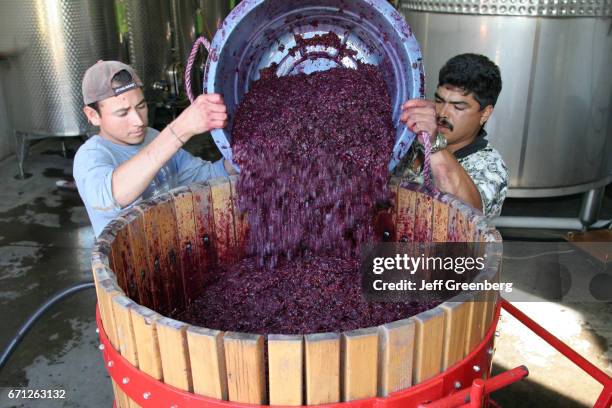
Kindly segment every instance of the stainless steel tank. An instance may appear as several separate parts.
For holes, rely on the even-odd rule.
[[[2,137],[2,135],[11,135],[10,123],[7,111],[7,105],[4,97],[3,86],[0,80],[0,160],[10,155],[14,151],[13,146],[13,142],[12,138],[6,137]]]
[[[172,0],[173,6],[176,17],[175,24],[177,28],[177,33],[180,61],[184,63],[187,59],[193,44],[197,37],[204,35],[208,40],[212,40],[218,28],[231,10],[229,0]]]
[[[229,1],[212,0],[117,0],[115,2],[125,8],[125,17],[127,25],[128,60],[140,75],[145,87],[145,93],[149,102],[154,103],[167,102],[169,98],[183,98],[183,68],[193,44],[198,36],[203,35],[210,39],[214,36],[218,24],[230,11]],[[201,94],[201,86],[198,85],[194,91]],[[199,85],[201,80],[196,80],[192,82]],[[196,66],[202,65],[202,59]]]
[[[177,35],[178,60],[180,63],[180,73],[181,91],[183,91],[182,85],[184,68],[192,47],[195,41],[199,36],[203,36],[211,41],[220,25],[231,10],[230,4],[229,0],[172,0],[174,24]],[[197,95],[202,93],[202,86],[203,66],[206,60],[205,50],[201,50],[201,54],[196,58],[194,66],[196,71],[192,73],[194,77],[192,81],[193,93]]]
[[[165,80],[165,70],[175,58],[173,52],[173,26],[171,2],[164,0],[116,0],[125,5],[125,17],[127,21],[127,30],[129,63],[136,70],[144,84],[144,91],[148,101],[152,103],[161,101],[162,93],[158,83]]]
[[[211,39],[213,38],[218,28],[231,10],[231,5],[229,0],[198,0],[199,10],[201,10],[203,23],[202,35],[204,35]]]
[[[12,124],[16,131],[39,136],[75,136],[85,134],[88,128],[87,122],[82,110],[81,80],[85,70],[99,59],[117,58],[118,48],[115,17],[112,2],[103,0],[4,0],[0,4],[0,55],[4,61],[0,68],[7,105]]]
[[[422,48],[427,77],[427,93],[431,98],[437,84],[438,71],[450,57],[467,51],[485,54],[500,66],[503,82],[503,89],[488,128],[491,142],[501,153],[510,169],[510,197],[541,197],[573,194],[597,188],[612,181],[612,2],[608,0],[491,0],[481,1],[459,0],[402,0],[401,9]]]

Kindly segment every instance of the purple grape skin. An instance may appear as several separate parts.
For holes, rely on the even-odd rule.
[[[392,199],[386,185],[388,177],[387,165],[391,156],[395,135],[390,100],[385,84],[376,66],[361,64],[358,69],[336,68],[308,75],[300,74],[279,78],[267,72],[254,84],[237,109],[232,130],[232,147],[236,163],[242,168],[237,187],[239,209],[247,213],[249,225],[245,258],[232,265],[219,266],[214,272],[214,280],[191,306],[176,317],[188,323],[225,331],[295,334],[342,331],[374,326],[405,318],[431,308],[433,304],[415,303],[367,303],[361,292],[360,261],[359,250],[362,244],[376,240],[373,223],[377,203]]]
[[[218,269],[214,281],[206,289],[205,293],[200,297],[184,312],[175,317],[188,323],[219,330],[266,334],[270,333],[289,334],[300,334],[343,331],[375,326],[411,316],[434,306],[426,303],[384,303],[366,302],[361,292],[359,269],[359,260],[331,255],[320,254],[316,257],[290,261],[282,260],[273,269],[258,267],[256,258],[245,258],[236,264]]]
[[[234,157],[242,172],[238,185],[238,207],[249,214],[250,236],[248,252],[259,257],[261,266],[267,261],[270,267],[280,255],[296,256],[306,251],[315,251],[335,247],[338,253],[356,254],[355,249],[373,233],[371,220],[375,203],[388,199],[389,193],[386,188],[387,166],[392,150],[395,132],[391,118],[391,105],[385,84],[376,67],[362,64],[358,69],[337,68],[309,75],[303,74],[279,78],[268,74],[255,84],[238,107],[232,132]],[[353,239],[345,239],[348,233]]]

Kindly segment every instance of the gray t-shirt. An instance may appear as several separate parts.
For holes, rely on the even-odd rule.
[[[122,209],[115,200],[112,193],[112,176],[115,169],[135,155],[160,133],[156,130],[148,127],[143,144],[126,146],[116,144],[97,135],[90,138],[78,150],[74,160],[73,173],[79,193],[84,203],[96,236],[99,236],[105,226],[112,220],[118,216]],[[176,187],[227,175],[224,165],[223,160],[212,163],[193,156],[181,148],[160,170],[142,195],[132,205],[140,201],[162,193]]]

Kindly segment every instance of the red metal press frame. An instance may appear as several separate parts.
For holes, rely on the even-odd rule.
[[[509,302],[502,298],[500,306],[513,316],[528,328],[562,354],[602,385],[603,389],[593,408],[609,408],[612,404],[612,378],[587,360],[566,344],[538,324]]]
[[[588,361],[567,345],[534,321],[509,302],[502,298],[500,302],[503,309],[504,309],[537,335],[553,347],[597,381],[604,386],[593,408],[609,408],[612,404],[612,377],[611,377]],[[486,381],[487,382],[478,379],[474,381],[471,387],[458,393],[441,399],[432,403],[423,405],[423,408],[452,408],[457,407],[470,408],[481,407],[484,401],[485,396],[515,381],[511,381],[501,386],[494,384],[494,380],[499,379],[503,376],[521,368],[521,366]]]

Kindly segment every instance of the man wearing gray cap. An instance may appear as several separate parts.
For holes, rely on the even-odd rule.
[[[104,227],[124,209],[143,199],[151,197],[182,185],[237,173],[231,164],[222,159],[214,163],[204,161],[189,154],[181,148],[192,136],[227,126],[227,110],[222,97],[217,94],[202,95],[161,132],[147,127],[147,106],[142,89],[142,82],[130,66],[116,61],[100,61],[87,70],[83,78],[82,89],[85,106],[84,111],[90,123],[99,128],[99,134],[92,137],[80,147],[75,157],[73,172],[77,188],[86,208],[96,236],[100,235]]]

